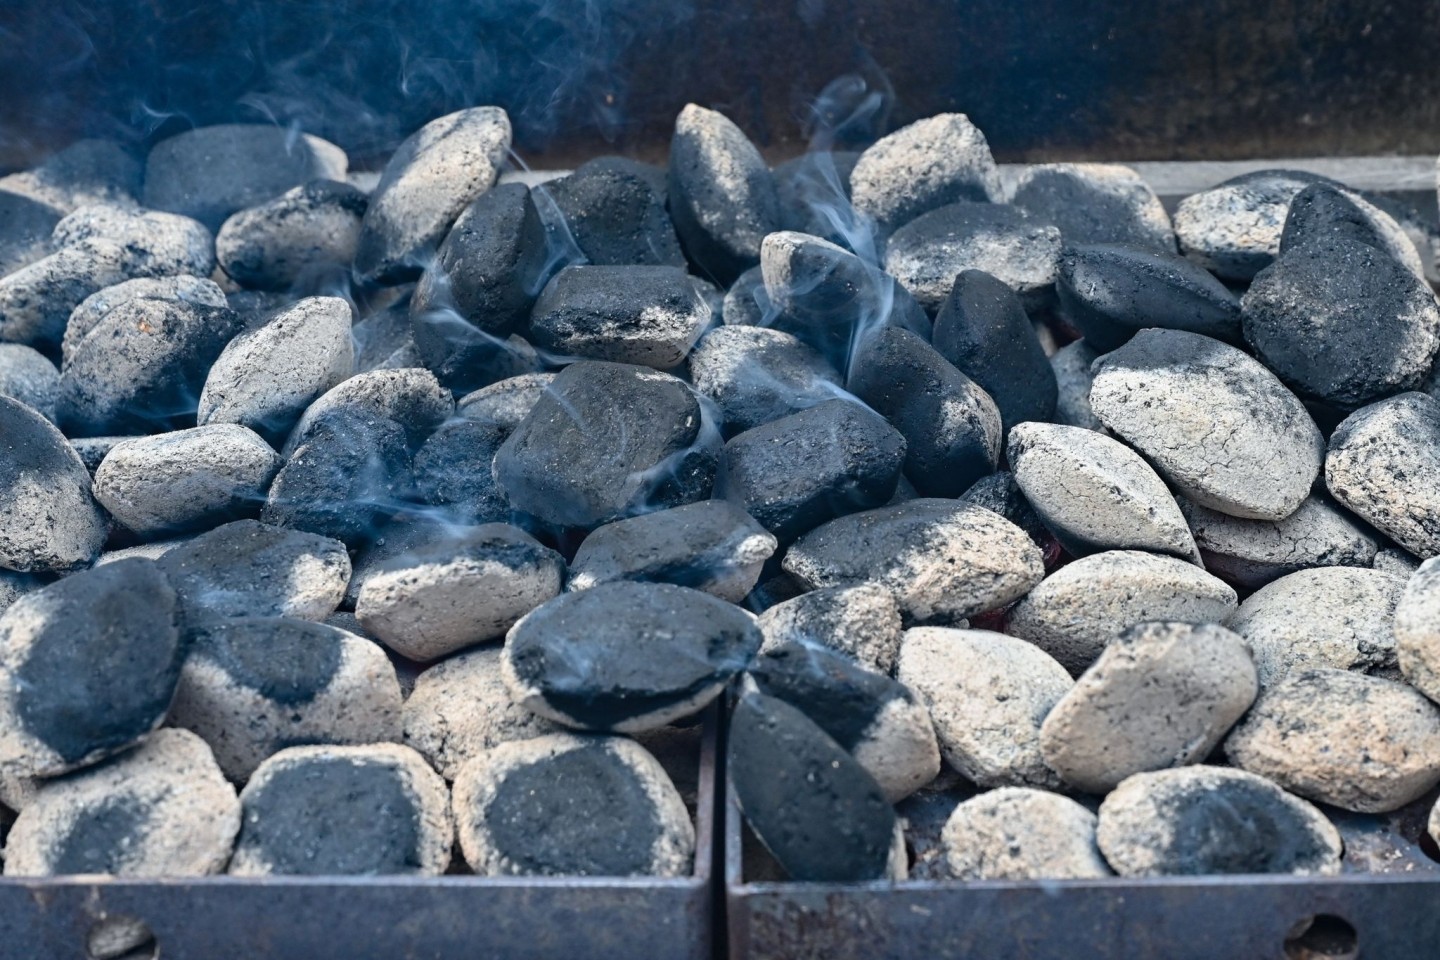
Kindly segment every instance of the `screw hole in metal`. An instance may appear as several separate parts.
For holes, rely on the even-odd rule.
[[[1283,956],[1288,960],[1356,960],[1359,954],[1358,936],[1354,926],[1341,917],[1331,914],[1321,914],[1302,919],[1294,926],[1284,942]]]
[[[96,920],[92,925],[86,937],[86,960],[159,960],[159,948],[153,933],[145,923],[136,918],[122,915],[109,915]]]

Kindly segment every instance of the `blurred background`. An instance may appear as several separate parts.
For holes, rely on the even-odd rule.
[[[21,168],[79,137],[98,136],[145,143],[196,125],[230,121],[271,122],[318,134],[345,147],[357,168],[375,167],[404,136],[434,116],[474,104],[501,104],[514,119],[516,149],[534,165],[559,167],[604,151],[663,159],[675,115],[688,100],[727,112],[774,161],[799,153],[818,129],[826,140],[859,142],[924,115],[963,110],[987,133],[998,159],[1219,159],[1440,152],[1440,5],[1431,0],[1357,1],[1151,0],[966,0],[213,0],[5,0],[0,15],[0,169]]]

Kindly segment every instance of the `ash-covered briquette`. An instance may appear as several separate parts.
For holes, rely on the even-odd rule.
[[[756,620],[764,636],[762,652],[769,652],[790,643],[817,645],[844,654],[862,666],[885,675],[893,674],[901,642],[902,624],[899,608],[892,594],[878,583],[863,583],[856,586],[815,589],[769,607]]]
[[[520,618],[560,593],[567,575],[563,558],[518,528],[495,522],[474,527],[432,528],[409,540],[365,571],[357,592],[354,612],[366,632],[400,654],[417,661],[429,661],[474,644],[502,637]]]
[[[863,766],[817,724],[793,706],[775,698],[750,691],[737,702],[730,719],[728,771],[747,822],[793,880],[823,882],[903,879],[906,869],[903,840],[896,817],[881,788]]]
[[[1132,775],[1110,794],[1100,806],[1097,839],[1101,852],[1115,872],[1127,877],[1273,873],[1305,875],[1332,875],[1341,872],[1341,835],[1316,807],[1286,792],[1267,779],[1240,770],[1199,766]]]
[[[432,876],[444,873],[450,862],[454,830],[446,784],[417,753],[404,746],[389,743],[358,746],[301,746],[282,750],[261,764],[240,794],[243,818],[228,872],[236,876],[299,875],[395,875]]]
[[[0,445],[6,453],[0,460],[0,568],[23,572],[61,572],[88,566],[98,555],[107,537],[107,520],[91,494],[89,474],[82,460],[56,428],[34,409],[10,397],[0,397]]]
[[[190,632],[188,650],[168,722],[198,734],[209,744],[223,772],[233,781],[243,784],[264,760],[284,748],[299,744],[363,744],[399,741],[401,729],[401,694],[394,670],[381,648],[371,641],[328,625],[284,618],[248,617],[205,622]]]
[[[25,344],[0,344],[0,394],[14,399],[36,411],[53,423],[56,419],[56,404],[59,391],[59,371],[51,361],[38,351]]]
[[[1091,430],[1036,422],[1017,424],[1008,434],[1007,458],[1027,502],[1070,554],[1077,557],[1112,549],[1136,549],[1168,554],[1199,563],[1199,553],[1183,514],[1163,481],[1145,461],[1122,443]]]
[[[762,644],[762,634],[748,613],[709,594],[676,585],[619,581],[561,595],[535,609],[512,628],[506,638],[502,675],[515,698],[533,711],[573,728],[629,733],[654,728],[699,711],[719,694],[730,678],[746,669]]]
[[[1040,648],[1019,638],[982,630],[923,627],[908,630],[903,637],[895,676],[918,696],[929,710],[944,758],[951,767],[981,787],[1026,786],[1058,789],[1062,782],[1041,755],[1040,731],[1044,719],[1075,685],[1064,667]]]
[[[157,565],[175,592],[188,620],[210,616],[235,617],[287,617],[319,621],[330,615],[341,602],[353,567],[343,542],[303,531],[288,530],[253,520],[242,520],[220,526],[165,550]]]
[[[670,583],[697,589],[733,603],[740,603],[755,585],[766,560],[775,552],[777,540],[740,507],[723,500],[709,500],[608,523],[587,535],[570,565],[569,590],[580,590],[619,580]]]
[[[1065,248],[1060,258],[1056,284],[1060,316],[1082,334],[1087,344],[1098,353],[1118,348],[1140,330],[1153,327],[1184,330],[1233,343],[1241,342],[1241,308],[1239,299],[1209,272],[1189,261],[1167,253],[1114,244],[1076,244]]]
[[[568,175],[549,181],[539,188],[542,199],[552,203],[562,218],[571,240],[589,262],[596,265],[638,264],[683,267],[687,265],[666,206],[666,171],[622,157],[600,157],[587,162]]]
[[[1114,550],[1093,554],[1060,568],[1033,588],[1006,615],[1005,630],[1042,648],[1077,676],[1099,657],[1111,638],[1140,623],[1159,620],[1192,623],[1224,623],[1237,608],[1237,592],[1192,563],[1173,557],[1132,550]]]
[[[278,290],[335,280],[339,271],[346,269],[354,258],[368,195],[354,186],[333,180],[316,179],[287,191],[275,198],[230,215],[218,231],[215,240],[217,262],[229,277],[254,289]]]
[[[287,439],[282,455],[288,457],[311,438],[313,425],[328,413],[344,413],[367,419],[384,418],[401,427],[407,447],[413,450],[454,412],[453,397],[429,370],[417,366],[370,371],[350,377],[326,392],[307,407]]]
[[[453,799],[459,843],[467,865],[483,876],[540,875],[615,877],[645,875],[675,878],[689,873],[695,850],[695,830],[681,797],[658,761],[636,742],[622,738],[561,733],[501,744],[465,762],[456,778]]]
[[[163,721],[171,705],[185,652],[179,627],[176,594],[152,560],[128,559],[81,572],[19,598],[0,617],[0,765],[22,775],[54,776],[92,764],[142,742]]]
[[[1294,198],[1309,185],[1319,182],[1339,185],[1328,178],[1311,173],[1291,170],[1263,170],[1239,176],[1183,199],[1175,212],[1174,226],[1181,253],[1222,280],[1248,282],[1279,253],[1284,224]]]
[[[6,841],[5,872],[6,876],[46,876],[70,874],[104,874],[126,877],[182,877],[221,873],[229,859],[242,816],[234,787],[227,783],[205,743],[189,731],[166,729],[155,732],[141,747],[92,768],[66,777],[43,782],[11,828]]]
[[[1057,390],[1055,423],[1109,433],[1095,415],[1090,403],[1090,392],[1093,382],[1092,365],[1100,354],[1083,339],[1065,345],[1048,357],[1055,379]]]
[[[1206,569],[1236,586],[1253,589],[1301,569],[1332,566],[1360,567],[1380,564],[1378,542],[1373,534],[1323,495],[1308,496],[1290,516],[1278,521],[1241,519],[1199,506],[1181,498],[1177,500],[1196,542]]]
[[[1440,461],[1440,402],[1425,393],[1409,392],[1363,407],[1345,419],[1331,436],[1325,459],[1325,483],[1329,491],[1342,505],[1417,556],[1425,559],[1440,554]]]
[[[873,220],[881,234],[888,234],[930,210],[959,201],[999,202],[1002,198],[999,173],[984,134],[964,114],[951,113],[920,120],[882,138],[859,155],[848,179],[855,210]]]
[[[516,429],[554,380],[556,375],[552,372],[522,374],[504,379],[465,395],[457,401],[456,416],[500,427],[507,436]]]
[[[1440,702],[1440,576],[1440,562],[1432,558],[1426,561],[1410,576],[1394,609],[1393,629],[1398,665],[1404,680],[1433,700]]]
[[[689,377],[697,392],[714,401],[723,419],[722,431],[728,438],[844,395],[840,373],[823,356],[791,333],[759,326],[720,326],[705,334],[688,356]]]
[[[800,709],[859,762],[881,787],[887,801],[895,804],[934,779],[940,771],[941,755],[928,711],[904,684],[855,664],[849,658],[821,647],[791,641],[769,649],[752,663],[747,676],[761,692]]]
[[[1407,581],[1383,571],[1347,566],[1327,566],[1297,571],[1270,582],[1247,598],[1227,623],[1246,640],[1252,651],[1261,686],[1269,686],[1291,672],[1312,667],[1329,667],[1398,679],[1396,640],[1393,625],[1397,604]]]
[[[1024,169],[1010,193],[1009,202],[1043,221],[1055,224],[1066,244],[1124,244],[1171,254],[1176,252],[1176,242],[1170,219],[1157,195],[1133,168],[1112,164],[1036,164]]]
[[[76,350],[85,338],[111,310],[125,302],[138,299],[182,300],[204,306],[219,308],[229,307],[230,303],[224,291],[213,280],[182,274],[177,276],[145,277],[128,280],[105,287],[87,297],[72,310],[67,320],[61,345],[62,366],[67,365]]]
[[[1133,774],[1202,762],[1253,702],[1258,692],[1256,669],[1243,638],[1215,624],[1151,623],[1129,629],[1114,638],[1046,717],[1040,731],[1040,749],[1047,765],[1069,786],[1089,793],[1105,794]]]
[[[1073,800],[1047,791],[1021,787],[1006,787],[992,790],[958,804],[944,825],[941,840],[949,875],[962,880],[1044,880],[1098,878],[1113,875],[1096,845],[1097,815]]]

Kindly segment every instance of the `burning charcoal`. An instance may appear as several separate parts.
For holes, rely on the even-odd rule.
[[[0,618],[0,763],[25,776],[51,776],[84,767],[139,743],[161,723],[171,703],[184,652],[177,624],[176,595],[152,561],[129,559],[73,575],[15,601]]]
[[[299,134],[280,126],[232,124],[196,128],[161,141],[151,148],[147,162],[143,198],[143,206],[193,217],[216,231],[232,213],[269,201],[292,188],[316,179],[345,180],[349,160],[340,148],[311,134]]]
[[[792,232],[775,232],[766,237],[761,247],[761,265],[767,296],[777,315],[761,319],[766,325],[793,334],[821,353],[838,370],[847,370],[858,347],[874,332],[887,325],[905,328],[928,340],[931,332],[931,322],[914,298],[889,275],[844,248],[823,239]]]
[[[104,437],[83,437],[69,438],[70,445],[80,457],[88,472],[92,475],[104,458],[113,447],[126,440],[135,438],[130,436],[108,436]]]
[[[6,843],[5,872],[6,876],[48,876],[70,874],[106,874],[124,877],[180,877],[222,873],[241,823],[241,809],[233,787],[226,782],[205,742],[186,730],[158,730],[138,749],[84,772],[44,783],[11,828]]]
[[[36,575],[6,570],[0,570],[0,613],[2,613],[22,597],[41,588],[45,585],[45,581]]]
[[[52,206],[0,188],[0,277],[4,277],[44,258],[52,252],[50,240],[55,226],[63,216],[63,212]]]
[[[900,825],[881,788],[865,768],[813,721],[796,708],[776,698],[750,692],[739,700],[730,718],[728,770],[748,824],[793,880],[804,882],[841,882],[903,878],[906,869]]]
[[[354,547],[368,538],[400,497],[409,480],[411,461],[404,428],[393,420],[342,408],[329,410],[302,421],[306,438],[288,457],[272,483],[260,517],[265,523],[332,537]]]
[[[1056,410],[1056,378],[1020,301],[1007,285],[983,271],[967,270],[959,273],[936,318],[932,342],[937,352],[982,387],[997,404],[1006,431],[1017,422],[1054,420]]]
[[[193,426],[198,398],[208,371],[231,338],[241,330],[242,318],[229,309],[208,307],[177,300],[134,299],[110,310],[77,348],[62,372],[57,411],[62,427],[71,435],[96,436],[112,433],[147,433]]]
[[[1068,246],[1061,252],[1056,290],[1063,319],[1077,328],[1094,351],[1104,352],[1118,348],[1143,328],[1161,328],[1188,331],[1232,343],[1241,342],[1241,306],[1235,295],[1209,273],[1182,257],[1113,244]]]
[[[242,823],[228,872],[235,876],[304,875],[387,875],[438,876],[450,865],[454,828],[445,782],[412,749],[389,743],[363,746],[303,746],[282,750],[261,764],[240,794]]]
[[[701,272],[726,285],[759,260],[761,244],[765,236],[780,228],[780,210],[774,179],[756,148],[736,125],[720,113],[690,103],[678,115],[671,144],[668,173],[668,204],[674,227],[688,258]]]
[[[1181,511],[1167,487],[1144,460],[1121,443],[1092,430],[1041,423],[1021,423],[1010,432],[1007,453],[1017,483],[1028,502],[1069,553],[1078,557],[1104,550],[1127,549],[1168,553],[1199,564],[1198,549]]]
[[[106,287],[85,298],[70,314],[61,345],[63,363],[68,363],[83,340],[112,309],[128,301],[143,298],[169,300],[181,300],[202,306],[225,308],[230,305],[226,295],[212,280],[181,274],[176,276],[137,278]]]
[[[63,248],[0,278],[0,338],[49,348],[62,337],[67,318],[74,307],[96,291],[127,279],[128,258],[125,249],[114,241],[101,239],[87,241]]]
[[[1393,630],[1399,668],[1405,680],[1432,700],[1440,702],[1440,575],[1440,562],[1433,559],[1424,562],[1408,580],[1394,612]]]
[[[1415,573],[1422,562],[1406,551],[1393,547],[1382,547],[1375,553],[1371,565],[1374,569],[1407,579]],[[1348,562],[1344,565],[1364,565]]]
[[[843,655],[818,647],[789,641],[756,659],[748,674],[762,694],[781,700],[801,710],[859,762],[879,785],[888,803],[897,803],[931,781],[940,773],[940,751],[928,711],[903,684],[855,664]]]
[[[584,360],[564,368],[497,453],[494,474],[512,507],[556,526],[593,528],[606,522],[659,506],[674,506],[709,498],[719,453],[719,437],[704,423],[700,403],[681,380],[643,367]]]
[[[885,256],[885,268],[929,311],[937,311],[950,293],[955,276],[968,269],[985,271],[1009,286],[1029,309],[1043,305],[1055,282],[1061,249],[1059,228],[1031,217],[1017,207],[979,202],[962,202],[940,207],[905,224],[890,237]]]
[[[1348,567],[1369,566],[1377,557],[1375,539],[1326,498],[1311,495],[1292,514],[1279,521],[1248,520],[1232,517],[1180,500],[1180,507],[1194,536],[1207,570],[1238,586],[1255,589],[1285,575],[1307,568],[1338,566]]]
[[[310,404],[353,374],[354,352],[351,334],[351,307],[342,298],[309,296],[278,312],[262,326],[240,334],[227,345],[209,371],[198,402],[197,420],[202,424],[241,424],[273,440],[284,438]]]
[[[570,590],[582,590],[617,580],[668,583],[694,588],[734,603],[740,603],[756,584],[764,562],[775,552],[778,541],[740,507],[722,500],[708,500],[621,520],[599,527],[584,539],[571,564]]]
[[[987,792],[959,804],[947,820],[941,836],[946,865],[951,876],[961,880],[1045,880],[1099,878],[1111,876],[1111,870],[1101,856],[1096,843],[1097,816],[1078,803],[1054,793],[1021,787],[1006,787]]]
[[[107,536],[106,519],[91,496],[89,475],[81,459],[52,424],[31,408],[11,398],[0,396],[0,444],[6,455],[0,459],[0,568],[26,572],[62,571],[87,566],[96,558]]]
[[[355,371],[359,373],[385,368],[392,355],[403,349],[414,349],[412,326],[409,316],[409,299],[408,294],[396,303],[370,313],[352,326],[352,336],[355,352]],[[404,287],[381,288],[381,292],[407,289]]]
[[[1234,766],[1268,778],[1300,796],[1355,812],[1376,813],[1394,810],[1422,796],[1440,782],[1440,709],[1406,684],[1340,670],[1314,668],[1289,673],[1263,691],[1248,715],[1225,741],[1225,754]]]
[[[444,516],[457,524],[468,525],[506,521],[511,515],[510,507],[494,478],[493,464],[496,453],[510,432],[495,423],[466,419],[454,419],[440,426],[418,450],[413,461],[414,493],[419,502],[439,508]]]
[[[860,404],[843,400],[832,400],[737,435],[725,445],[725,486],[729,495],[744,505],[747,512],[784,544],[826,522],[850,512],[882,505],[893,496],[907,449],[904,438],[882,418]]]
[[[273,199],[233,214],[224,223],[215,237],[216,255],[220,266],[229,276],[249,287],[283,291],[299,284],[313,283],[342,266],[347,269],[353,259],[367,202],[366,194],[345,183],[320,179],[296,187]]]
[[[601,158],[586,163],[571,174],[546,183],[541,190],[561,215],[573,241],[589,262],[598,265],[644,264],[683,267],[687,265],[666,208],[665,176],[661,171],[620,157]]]
[[[929,211],[959,201],[1000,202],[1002,193],[997,169],[984,135],[964,114],[950,113],[926,118],[885,136],[862,153],[849,176],[854,209],[874,220],[882,233],[889,233]]]
[[[1099,354],[1082,339],[1067,345],[1048,358],[1057,384],[1056,422],[1102,432],[1108,432],[1095,415],[1090,404],[1089,396],[1093,381],[1091,366]]]
[[[1050,653],[1074,675],[1078,675],[1097,659],[1111,639],[1129,628],[1145,621],[1174,621],[1190,623],[1224,623],[1236,609],[1237,595],[1229,586],[1190,563],[1177,558],[1129,550],[1113,550],[1088,556],[1060,568],[1037,586],[1010,611],[1005,629]]]
[[[1047,713],[1075,686],[1063,667],[1044,651],[1023,640],[988,631],[941,628],[915,628],[905,632],[895,672],[899,680],[918,695],[929,711],[947,764],[981,787],[1020,785],[1059,788],[1060,780],[1041,755],[1040,730]]]
[[[59,372],[51,361],[34,349],[25,345],[0,343],[0,394],[18,401],[53,422],[55,418],[55,408],[59,387]]]
[[[861,154],[851,151],[825,151],[808,153],[780,164],[773,169],[781,215],[781,229],[797,231],[844,245],[850,238],[845,235],[852,232],[852,224],[840,220],[849,212],[850,178]]]
[[[489,524],[455,530],[448,537],[432,538],[389,557],[365,576],[354,610],[366,633],[412,660],[429,661],[474,644],[501,637],[520,618],[560,593],[565,577],[565,564],[559,554],[541,545],[519,529],[503,524]]]
[[[1042,551],[1058,550],[1058,544],[1016,482],[1014,474],[1008,471],[999,471],[980,479],[960,496],[960,500],[989,510],[1000,515],[1023,530]]]
[[[438,256],[422,275],[409,305],[415,342],[427,366],[448,383],[469,389],[476,376],[475,366],[487,364],[495,339],[506,337],[524,325],[553,265],[548,251],[545,227],[528,190],[521,184],[505,184],[484,192],[464,210],[439,248]]]
[[[892,675],[901,642],[902,624],[899,609],[892,594],[880,584],[862,583],[856,586],[817,589],[772,606],[759,616],[757,623],[764,635],[763,652],[769,652],[791,643],[818,645],[850,657],[862,666],[886,675]]]
[[[1261,686],[1271,686],[1288,673],[1314,667],[1330,667],[1362,673],[1378,673],[1398,680],[1393,619],[1406,579],[1371,569],[1341,566],[1331,566],[1288,574],[1263,587],[1246,599],[1229,621],[1229,627],[1245,638],[1252,651]]]
[[[455,781],[453,799],[459,843],[467,864],[481,876],[641,876],[680,877],[689,873],[695,849],[695,831],[681,797],[659,763],[642,746],[624,738],[553,734],[496,746],[463,764]]]
[[[403,429],[406,442],[411,447],[417,447],[453,413],[454,405],[450,393],[442,387],[433,374],[422,367],[370,371],[346,379],[309,405],[291,433],[283,453],[287,456],[302,444],[310,441],[314,425],[327,414],[342,413],[368,419],[385,418]]]
[[[1277,521],[1293,513],[1309,493],[1323,459],[1324,439],[1303,405],[1270,371],[1236,348],[1193,333],[1156,329],[1141,331],[1123,347],[1097,360],[1090,400],[1096,416],[1111,430],[1154,465],[1179,493],[1195,503],[1237,517]]]
[[[125,246],[126,268],[131,277],[157,277],[184,274],[200,277],[209,276],[215,265],[212,233],[201,224],[187,217],[117,205],[100,204],[79,208],[57,223],[51,242],[57,249],[99,240],[110,240]]]
[[[891,327],[878,332],[864,344],[849,375],[848,389],[891,423],[906,440],[905,474],[923,496],[956,497],[981,477],[994,471],[999,457],[1002,433],[1000,412],[990,396],[919,337],[909,331]]]
[[[517,428],[555,379],[555,373],[543,372],[514,376],[482,388],[464,396],[458,401],[456,414],[460,417],[497,426],[503,430],[507,436]]]
[[[94,474],[94,496],[116,521],[141,537],[150,538],[169,533],[201,530],[248,513],[256,513],[281,462],[273,449],[251,430],[232,424],[218,424],[122,441],[109,452]]]
[[[1349,240],[1310,243],[1286,252],[1257,275],[1242,301],[1245,338],[1262,361],[1299,394],[1350,411],[1395,393],[1419,387],[1431,367],[1440,343],[1440,311],[1432,290],[1392,258],[1370,246]]]
[[[1105,794],[1133,774],[1202,762],[1255,700],[1258,691],[1257,672],[1244,639],[1215,624],[1151,623],[1136,626],[1116,636],[1046,717],[1040,732],[1040,749],[1046,763],[1068,786],[1094,794]]]
[[[267,757],[292,744],[364,744],[400,740],[401,696],[394,669],[379,646],[368,640],[322,624],[279,618],[248,617],[206,622],[190,634],[190,646],[180,678],[169,722],[199,734],[211,747],[224,774],[234,782],[244,782]]]
[[[778,310],[771,303],[764,284],[762,267],[758,264],[741,273],[726,292],[722,302],[722,317],[724,325],[737,326],[765,326],[778,318]]]
[[[693,279],[680,268],[664,266],[571,266],[556,274],[536,301],[530,320],[530,335],[539,347],[560,354],[670,370],[681,364],[702,332],[711,324],[711,311]]]
[[[1262,778],[1239,770],[1201,766],[1134,775],[1119,786],[1100,806],[1097,834],[1098,845],[1112,868],[1125,877],[1271,873],[1305,875],[1335,875],[1341,871],[1342,836],[1319,810]]]
[[[515,699],[536,713],[574,728],[632,733],[661,726],[697,712],[717,696],[731,677],[747,668],[763,639],[747,612],[709,595],[680,586],[620,581],[562,595],[531,612],[506,636],[503,676]]]
[[[1086,163],[1076,164],[1036,164],[1023,169],[1009,202],[1045,222],[1056,224],[1067,244],[1125,244],[1171,254],[1176,253],[1176,243],[1169,216],[1158,197],[1134,169],[1121,165]]]
[[[813,530],[790,548],[783,562],[784,569],[808,588],[853,586],[868,580],[878,582],[891,591],[908,623],[945,623],[1005,606],[1039,583],[1044,571],[1040,551],[1020,528],[987,509],[952,500],[919,499],[896,505],[841,517]]]
[[[403,142],[390,159],[372,195],[363,222],[354,267],[358,279],[365,284],[395,284],[418,278],[460,212],[493,185],[512,141],[509,117],[498,106],[468,108],[430,121]]]
[[[1335,240],[1348,240],[1371,246],[1389,255],[1423,282],[1426,278],[1425,269],[1415,245],[1395,220],[1359,195],[1324,182],[1316,182],[1305,188],[1291,202],[1279,244],[1279,253],[1283,255],[1293,249],[1309,243],[1327,244]]]
[[[0,177],[0,192],[17,194],[65,213],[86,205],[134,203],[139,196],[143,169],[141,164],[122,144],[102,139],[82,139],[53,154],[37,167]]]
[[[251,520],[241,520],[221,526],[169,549],[158,564],[179,598],[182,609],[224,617],[290,617],[319,621],[330,615],[340,602],[351,573],[351,563],[343,543],[314,534],[288,530]]]
[[[1283,227],[1292,201],[1306,186],[1318,182],[1340,185],[1324,177],[1306,172],[1286,170],[1266,170],[1238,176],[1181,201],[1174,216],[1174,229],[1183,255],[1225,280],[1248,281],[1272,262],[1279,250]]]
[[[1417,556],[1427,558],[1440,553],[1440,485],[1440,402],[1422,393],[1407,393],[1364,408],[1348,416],[1332,434],[1325,460],[1325,482],[1331,494],[1345,507]]]
[[[501,677],[501,649],[479,648],[451,657],[424,670],[415,681],[413,690],[406,698],[402,710],[404,743],[420,752],[446,780],[454,780],[466,762],[501,744],[563,731],[563,727],[535,714],[513,700]]]
[[[712,330],[702,338],[689,357],[689,369],[696,391],[714,400],[722,414],[727,437],[769,423],[841,395],[840,374],[822,356],[791,334],[756,326],[722,326]]]

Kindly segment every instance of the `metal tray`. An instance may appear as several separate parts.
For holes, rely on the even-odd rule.
[[[1345,872],[1335,877],[1243,876],[1031,882],[965,882],[937,879],[935,842],[946,815],[964,793],[920,795],[904,802],[915,879],[899,883],[821,884],[772,880],[767,855],[743,823],[732,789],[727,786],[724,862],[729,956],[733,960],[884,960],[888,958],[1006,960],[1250,960],[1254,958],[1306,960],[1403,960],[1440,957],[1440,866],[1418,843],[1433,795],[1388,817],[1363,817],[1327,810],[1346,840]]]
[[[696,786],[696,854],[693,875],[680,879],[614,878],[497,878],[455,875],[423,879],[365,878],[192,878],[157,881],[97,878],[0,878],[0,956],[9,960],[77,960],[97,956],[86,946],[98,925],[120,918],[138,919],[148,927],[154,942],[122,956],[127,960],[159,956],[167,960],[366,960],[413,960],[460,957],[553,960],[699,960],[711,956],[717,709],[714,705],[705,713]]]

